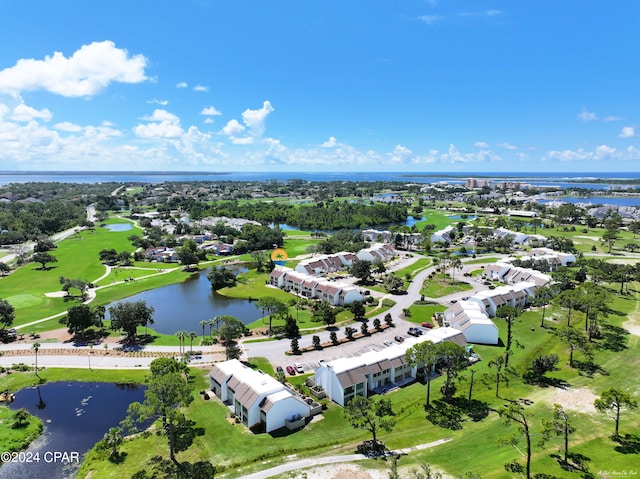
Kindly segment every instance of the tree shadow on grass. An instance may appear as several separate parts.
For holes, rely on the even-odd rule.
[[[615,451],[625,454],[640,454],[640,436],[633,434],[626,434],[623,436],[619,436],[616,440],[619,445],[615,447]]]
[[[453,404],[462,411],[474,422],[478,422],[484,419],[489,415],[490,409],[488,403],[479,400],[473,399],[469,402],[467,398],[457,397],[452,399],[452,404]]]
[[[567,455],[567,463],[562,456],[558,454],[551,454],[551,457],[556,459],[558,463],[563,470],[571,472],[579,471],[587,473],[581,477],[585,478],[594,477],[589,471],[589,464],[591,460],[590,458],[582,454],[569,452]]]
[[[462,409],[453,404],[450,404],[442,400],[433,400],[426,411],[426,419],[430,421],[433,424],[443,428],[454,430],[460,430],[464,421]]]
[[[600,330],[601,331],[602,341],[599,342],[599,347],[611,351],[618,352],[627,349],[626,342],[627,344],[627,337],[629,333],[626,329],[616,326],[608,324],[603,324]]]
[[[127,452],[121,451],[119,451],[114,454],[110,454],[108,459],[110,463],[116,464],[120,464],[124,462],[127,456]]]
[[[580,374],[591,378],[596,374],[600,374],[604,376],[608,376],[609,374],[605,369],[589,360],[587,361],[573,360],[574,368],[580,372]]]

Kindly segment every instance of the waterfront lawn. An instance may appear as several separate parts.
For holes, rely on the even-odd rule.
[[[454,282],[450,282],[449,280],[433,279],[426,279],[420,292],[421,295],[432,298],[436,298],[455,293],[472,290],[473,286],[467,283],[458,281]]]
[[[280,289],[268,286],[269,282],[269,273],[259,273],[255,270],[250,270],[239,275],[235,286],[218,290],[218,293],[224,296],[240,299],[256,300],[265,297],[273,297],[282,301],[288,304],[290,300],[295,298],[295,296]]]
[[[448,217],[446,213],[441,210],[425,209],[422,214],[427,220],[417,222],[416,225],[419,231],[422,231],[427,224],[435,225],[435,230],[437,231],[442,229],[451,224],[456,223],[463,220],[459,220],[453,219]]]
[[[5,452],[15,452],[23,450],[41,434],[43,426],[41,420],[33,415],[29,415],[28,420],[19,427],[12,427],[15,422],[14,417],[16,411],[4,406],[0,406],[0,451]]]
[[[307,248],[312,245],[317,245],[322,241],[319,239],[312,238],[309,236],[299,237],[294,235],[290,238],[286,238],[284,242],[284,248],[289,258],[293,258],[299,255],[307,255]],[[299,232],[302,234],[309,234],[304,232]]]

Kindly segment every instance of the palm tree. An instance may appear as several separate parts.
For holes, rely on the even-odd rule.
[[[178,337],[179,341],[180,354],[184,353],[183,352],[183,344],[187,336],[187,335],[186,331],[182,330],[177,332],[174,334]]]
[[[37,366],[38,352],[41,345],[37,341],[32,344],[32,348],[35,352],[35,373],[37,377],[38,375],[38,364]]]
[[[455,271],[457,270],[461,270],[463,266],[463,264],[460,258],[459,257],[455,257],[450,263],[450,267],[452,268],[452,282],[455,283]]]
[[[189,332],[188,336],[190,340],[190,352],[193,353],[193,342],[196,337],[197,337],[197,333],[196,333],[192,331],[190,332]]]
[[[198,323],[201,325],[202,329],[202,336],[204,339],[205,331],[205,327],[208,323],[208,321],[207,320],[203,320]]]

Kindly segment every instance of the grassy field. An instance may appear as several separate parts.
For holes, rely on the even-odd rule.
[[[473,286],[467,283],[461,282],[452,282],[449,280],[443,280],[439,278],[435,279],[426,279],[421,290],[420,289],[420,294],[431,298],[436,298],[455,293],[474,289]]]
[[[574,355],[579,368],[568,368],[568,349],[553,333],[553,329],[565,322],[565,312],[552,306],[547,308],[547,328],[539,327],[541,310],[526,311],[514,325],[513,335],[525,348],[515,348],[510,363],[520,375],[501,387],[500,397],[494,396],[494,371],[488,364],[504,352],[502,346],[474,346],[483,359],[474,366],[473,410],[466,406],[470,374],[468,369],[460,377],[454,408],[439,401],[442,377],[432,381],[432,408],[427,414],[424,409],[425,387],[418,382],[388,395],[396,414],[397,424],[391,433],[381,433],[381,437],[392,450],[446,438],[453,440],[432,449],[411,453],[400,460],[401,467],[414,466],[421,461],[426,461],[456,476],[466,472],[477,472],[485,479],[509,477],[503,464],[514,461],[523,462],[521,454],[514,447],[497,445],[501,439],[516,431],[505,426],[494,411],[507,401],[528,398],[531,428],[533,435],[541,433],[542,419],[549,418],[553,402],[564,404],[577,431],[570,436],[570,452],[583,461],[593,475],[600,470],[616,470],[636,464],[640,449],[636,435],[640,425],[640,416],[632,411],[622,413],[621,434],[630,434],[625,448],[610,439],[614,424],[610,417],[592,410],[593,399],[610,386],[622,387],[636,395],[640,389],[640,380],[634,372],[640,367],[640,346],[638,338],[616,328],[629,319],[640,324],[639,285],[634,282],[631,295],[617,296],[611,307],[611,328],[605,329],[605,337],[597,343],[592,366],[588,366],[580,352]],[[311,423],[301,431],[285,435],[254,434],[228,421],[229,410],[216,401],[203,401],[196,391],[207,388],[207,377],[200,371],[194,386],[195,400],[185,412],[206,433],[196,438],[192,447],[177,457],[182,461],[210,460],[230,478],[282,462],[287,455],[295,454],[299,457],[353,452],[358,442],[369,437],[366,432],[352,429],[344,419],[342,409],[330,403],[322,421]],[[78,477],[106,478],[127,477],[144,468],[153,455],[168,456],[165,438],[152,434],[127,441],[121,448],[127,455],[121,464],[113,464],[99,451],[91,451]],[[553,438],[543,450],[534,438],[532,473],[544,472],[564,479],[589,477],[584,471],[563,471],[557,460],[561,438]],[[558,354],[561,370],[549,374],[562,388],[530,385],[523,382],[522,374],[534,358],[541,354]],[[20,378],[35,379],[31,372],[0,379],[0,388],[28,385]],[[96,380],[104,372],[73,371],[78,374]],[[502,339],[507,334],[505,321],[496,320]],[[265,360],[255,359],[253,364],[273,373]],[[56,370],[44,370],[49,379],[62,376]],[[574,324],[581,324],[580,313],[574,313]],[[305,377],[297,377],[292,380],[301,385]],[[125,372],[140,375],[141,371]]]
[[[0,451],[5,452],[14,452],[23,450],[41,434],[42,430],[42,423],[39,418],[30,415],[27,421],[21,424],[20,427],[12,427],[15,422],[14,417],[15,411],[4,406],[0,406]]]

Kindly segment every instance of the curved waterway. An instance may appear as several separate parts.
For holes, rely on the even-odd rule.
[[[107,305],[107,312],[109,307],[120,302],[145,301],[147,305],[154,308],[154,324],[149,326],[159,333],[166,334],[172,334],[182,330],[202,334],[202,327],[200,321],[212,319],[217,316],[226,315],[234,316],[245,324],[251,323],[264,316],[256,306],[256,302],[225,297],[212,292],[210,282],[207,278],[207,270],[193,275],[184,282],[170,285],[137,294],[122,300]]]
[[[42,420],[44,427],[43,434],[18,458],[22,461],[6,463],[0,467],[0,479],[66,479],[74,477],[87,451],[103,438],[105,433],[112,427],[116,427],[125,416],[130,402],[143,402],[145,386],[127,384],[68,382],[55,382],[20,390],[10,407],[15,410],[24,408]]]

